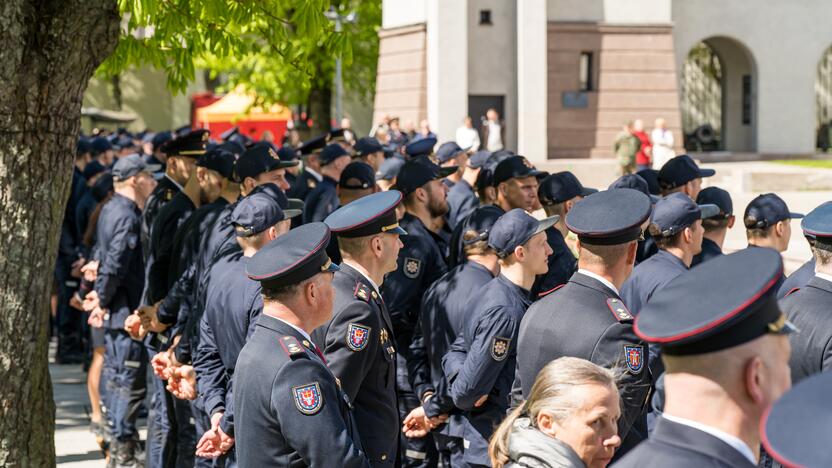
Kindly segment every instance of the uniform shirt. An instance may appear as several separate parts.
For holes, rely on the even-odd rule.
[[[703,262],[723,255],[722,250],[718,244],[710,239],[703,237],[702,245],[702,249],[700,253],[694,256],[691,265],[691,267],[695,266]]]
[[[303,220],[304,224],[323,221],[326,217],[337,209],[340,204],[337,194],[338,181],[328,176],[323,176],[323,180],[308,194],[305,200],[303,212]]]
[[[621,291],[621,297],[632,314],[637,315],[642,308],[647,304],[654,293],[660,288],[668,283],[677,276],[688,271],[688,267],[679,258],[665,250],[660,251],[635,267],[632,273],[622,286]]]
[[[450,383],[450,393],[456,406],[465,411],[463,435],[466,448],[464,458],[467,463],[489,465],[488,441],[495,427],[502,421],[509,406],[511,388],[515,373],[518,341],[518,332],[522,318],[531,303],[528,291],[513,283],[502,274],[489,282],[476,293],[469,309],[462,334],[457,339],[443,362],[443,370]],[[484,395],[488,395],[487,401],[476,409],[473,404]]]
[[[450,229],[454,229],[457,224],[463,220],[475,210],[479,204],[479,200],[474,191],[467,181],[462,179],[451,187],[447,196],[447,201],[449,208],[448,219],[448,225]]]
[[[715,435],[713,431],[707,432],[687,424],[682,424],[661,416],[650,437],[623,457],[614,467],[619,468],[699,468],[703,467],[720,468],[755,468],[758,464],[748,459],[748,454]]]
[[[454,228],[449,242],[448,263],[449,268],[453,268],[465,262],[462,228],[467,218],[474,215],[474,212],[487,206],[493,207],[489,209],[497,208],[501,210],[497,205],[482,205],[478,207],[467,217],[460,220]]]
[[[305,200],[311,191],[316,188],[318,184],[322,181],[322,176],[315,171],[309,168],[304,168],[303,170],[291,187],[287,195],[290,198]]]
[[[165,297],[175,278],[169,278],[170,267],[172,262],[178,260],[174,248],[174,241],[177,232],[196,207],[189,197],[183,192],[178,192],[171,201],[161,208],[153,223],[151,231],[150,247],[151,251],[147,259],[147,270],[145,300],[147,304],[154,304]]]
[[[538,276],[535,281],[531,290],[532,299],[536,299],[541,294],[567,282],[577,269],[577,260],[568,247],[560,231],[553,226],[546,230],[547,242],[552,249],[554,253],[547,258],[548,268],[547,273]]]
[[[249,258],[239,253],[223,259],[213,266],[206,302],[206,307],[200,322],[198,346],[194,359],[194,367],[197,373],[198,389],[203,398],[205,410],[210,415],[219,412],[225,412],[225,429],[233,428],[230,407],[231,381],[238,356],[247,338],[252,332],[263,307],[260,283],[246,277],[246,268]]]
[[[144,252],[145,258],[150,254],[150,241],[152,225],[160,209],[178,193],[182,192],[182,186],[165,174],[163,178],[159,180],[157,185],[145,203],[141,223],[141,241]]]
[[[331,321],[313,332],[313,340],[323,351],[330,369],[340,379],[342,387],[354,405],[354,415],[365,453],[373,466],[393,466],[397,458],[397,451],[400,428],[396,390],[396,351],[391,320],[373,281],[345,262],[334,276],[335,299]]]
[[[261,314],[257,322],[255,330],[241,351],[235,370],[234,403],[236,421],[235,442],[237,462],[242,467],[296,466],[345,467],[369,467],[350,410],[350,400],[340,389],[334,376],[307,338],[295,328],[278,319]]]
[[[778,290],[777,295],[778,299],[782,299],[786,294],[796,288],[800,288],[806,285],[815,275],[815,270],[816,262],[814,258],[811,259],[802,265],[802,266],[787,277]]]
[[[646,437],[645,403],[652,381],[648,365],[649,352],[647,344],[636,336],[633,327],[633,318],[612,285],[607,281],[578,270],[566,284],[535,302],[529,309],[520,326],[516,377],[513,390],[513,404],[528,397],[538,373],[549,362],[560,357],[578,357],[608,368],[620,367],[621,375],[619,382],[622,404],[622,415],[619,421],[619,431],[624,447],[631,447]],[[636,431],[631,431],[634,425],[638,425]]]
[[[832,366],[832,279],[829,275],[817,274],[803,287],[789,294],[779,301],[779,305],[782,310],[801,332],[789,335],[792,350],[790,360],[791,373],[793,384],[797,383],[801,380],[814,374],[829,370]]]
[[[102,208],[96,230],[96,250],[100,262],[94,290],[98,293],[101,308],[109,310],[109,317],[104,325],[111,329],[123,329],[125,319],[140,305],[141,293],[144,287],[144,272],[142,250],[140,242],[141,226],[141,213],[135,202],[119,194],[115,194]]]

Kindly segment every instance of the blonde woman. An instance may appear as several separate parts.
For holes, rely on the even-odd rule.
[[[617,422],[620,416],[619,396],[614,375],[611,371],[585,360],[571,357],[563,357],[552,361],[540,371],[532,388],[529,399],[513,411],[498,427],[491,440],[489,447],[489,455],[494,468],[604,468],[610,462],[621,440],[617,433]]]

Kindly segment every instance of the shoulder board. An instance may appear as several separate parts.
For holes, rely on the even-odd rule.
[[[164,198],[166,201],[170,201],[173,198],[175,194],[174,190],[170,189],[167,189],[164,194]]]
[[[802,288],[798,287],[795,287],[788,291],[784,296],[785,297],[787,297],[793,293],[800,290]]]
[[[359,299],[365,302],[369,303],[371,295],[372,289],[364,283],[357,282],[354,292],[354,297]]]
[[[606,302],[611,312],[616,320],[620,322],[623,321],[632,320],[633,318],[630,312],[627,308],[625,304],[619,299],[615,298],[608,298]]]
[[[280,344],[283,349],[289,356],[294,358],[299,355],[306,355],[306,352],[304,348],[296,338],[292,336],[283,336],[280,340]]]
[[[563,284],[557,285],[557,286],[547,291],[546,291],[539,293],[538,298],[542,298],[565,286],[567,284],[565,283]]]

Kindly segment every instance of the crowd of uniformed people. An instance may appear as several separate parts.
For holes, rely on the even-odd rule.
[[[509,150],[473,152],[429,136],[391,147],[337,128],[296,148],[250,139],[235,129],[213,137],[207,130],[185,128],[139,136],[123,132],[80,139],[56,270],[58,361],[73,362],[88,349],[92,427],[112,466],[183,467],[231,466],[396,467],[579,467],[832,466],[827,442],[830,410],[824,405],[832,380],[816,376],[832,365],[832,202],[821,205],[806,216],[791,212],[782,198],[770,193],[757,196],[741,214],[749,248],[724,256],[721,246],[737,218],[728,191],[701,183],[715,173],[682,154],[660,167],[622,176],[605,191],[584,187],[572,172],[546,173]],[[793,219],[798,217],[814,258],[786,279],[780,253],[788,247]],[[140,441],[137,420],[146,413],[147,437]],[[792,384],[807,380],[772,407]]]

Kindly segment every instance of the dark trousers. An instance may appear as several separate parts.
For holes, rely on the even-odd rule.
[[[164,468],[163,450],[169,429],[165,397],[165,382],[152,374],[151,381],[152,391],[148,421],[146,460],[146,468]],[[155,349],[149,352],[155,353]]]
[[[125,331],[110,329],[105,336],[105,359],[103,376],[106,381],[106,401],[108,422],[112,429],[113,439],[123,441],[138,437],[136,425],[139,409],[146,395],[146,379],[147,359],[144,345],[131,339]]]
[[[84,356],[83,339],[83,325],[85,321],[82,312],[70,306],[69,302],[79,285],[79,280],[71,277],[71,265],[75,258],[59,256],[56,263],[55,278],[57,289],[57,297],[58,301],[56,315],[58,344],[57,351],[57,358],[58,362],[64,361],[69,362],[81,362]]]
[[[165,390],[164,392],[169,428],[163,447],[163,457],[165,461],[165,467],[175,468],[182,467],[190,467],[194,465],[196,442],[195,422],[193,418],[189,401],[177,399],[172,394]]]
[[[198,441],[204,433],[211,429],[211,423],[210,416],[205,412],[201,396],[198,396],[196,400],[190,402],[191,404],[191,410],[195,425],[195,441]],[[193,466],[197,468],[210,468],[214,466],[214,460],[200,457],[195,457],[194,465]]]
[[[401,432],[401,451],[400,456],[402,468],[437,468],[439,457],[433,436],[430,432],[423,438],[407,438]],[[397,387],[400,421],[403,421],[410,412],[422,404],[412,390],[407,379],[406,364],[402,356],[398,354],[397,359]]]

